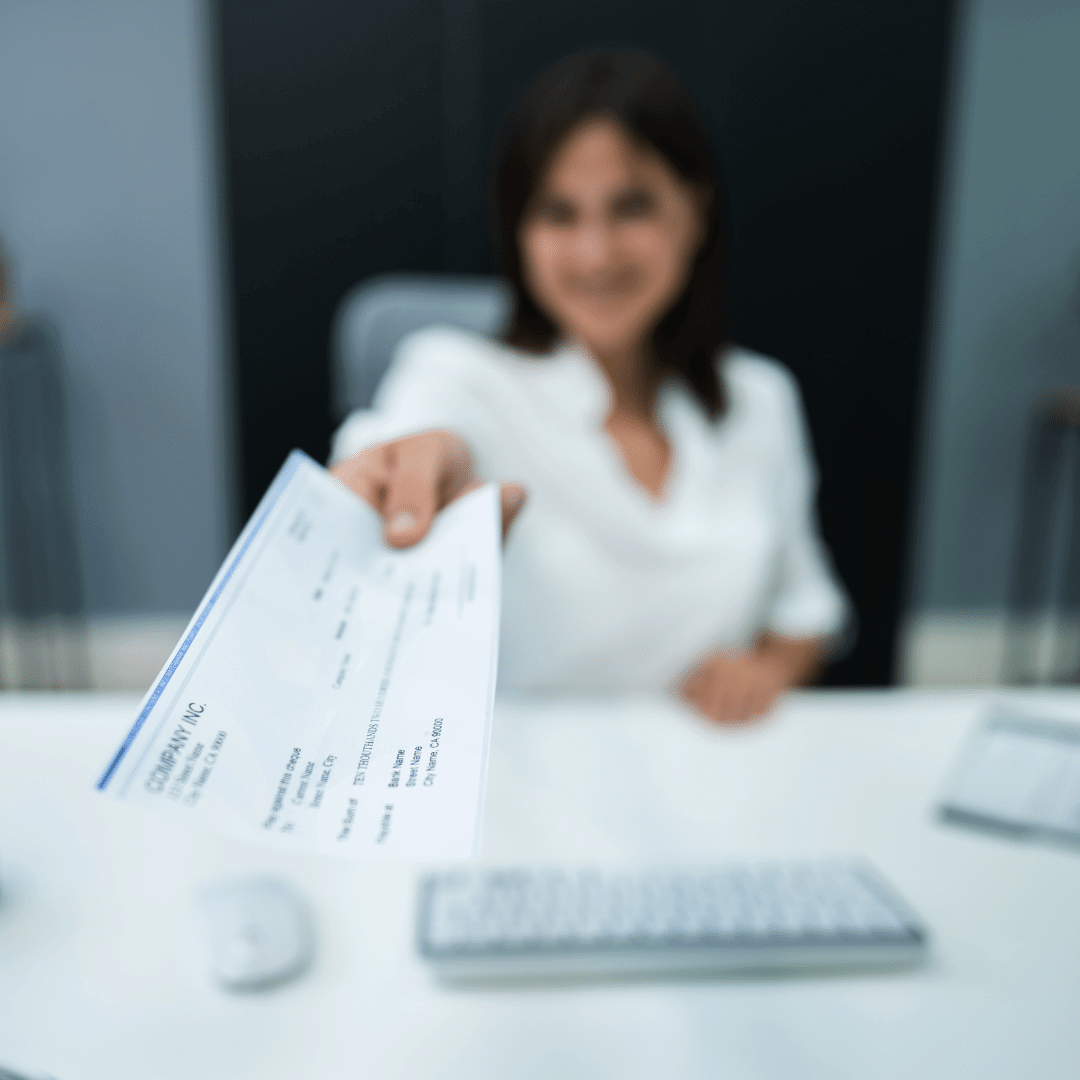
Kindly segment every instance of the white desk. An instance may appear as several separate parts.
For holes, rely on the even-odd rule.
[[[1080,852],[1018,844],[936,823],[930,811],[955,751],[987,694],[894,692],[796,694],[764,725],[733,733],[709,728],[663,700],[501,702],[496,713],[487,811],[486,856],[493,860],[712,860],[732,857],[855,854],[867,855],[926,918],[935,936],[933,962],[922,971],[896,976],[661,982],[513,991],[446,991],[433,985],[411,946],[416,866],[361,864],[263,851],[114,803],[91,790],[98,769],[132,720],[134,699],[69,696],[0,699],[0,1062],[67,1080],[134,1078],[469,1078],[769,1078],[1070,1078],[1080,1077]],[[194,968],[189,943],[192,891],[199,880],[239,871],[271,871],[289,877],[310,899],[317,915],[318,962],[302,980],[264,995],[238,996],[218,991]],[[1049,694],[1024,699],[1056,714],[1080,718],[1080,695]]]

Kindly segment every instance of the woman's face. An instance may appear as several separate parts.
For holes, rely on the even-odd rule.
[[[525,284],[536,303],[563,333],[586,346],[600,360],[640,348],[685,287],[704,236],[705,218],[700,197],[660,154],[631,140],[620,124],[595,119],[573,130],[556,152],[538,190],[528,204],[518,234]]]

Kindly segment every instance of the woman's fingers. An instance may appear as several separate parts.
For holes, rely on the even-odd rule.
[[[523,485],[513,482],[509,482],[499,485],[502,541],[506,540],[509,530],[527,500],[527,492]],[[460,497],[484,486],[484,481],[476,480],[461,490],[456,497]]]
[[[743,723],[753,718],[753,713],[749,706],[749,702],[746,694],[737,690],[731,693],[724,698],[721,705],[717,709],[714,717],[718,722],[732,724]]]
[[[387,473],[382,461],[381,447],[369,450],[337,463],[329,469],[331,475],[352,490],[377,510],[381,512],[387,488]]]
[[[472,464],[467,446],[461,438],[449,432],[432,431],[398,440],[386,446],[388,481],[386,496],[381,511],[384,519],[386,540],[393,546],[401,548],[413,545],[426,536],[436,512],[464,491],[472,480]]]
[[[722,655],[713,657],[690,674],[683,682],[680,689],[687,701],[707,718],[720,724],[740,724],[756,719],[769,711],[783,687],[769,666],[761,663],[753,656]]]
[[[691,706],[708,720],[722,722],[728,719],[728,702],[725,688],[711,685],[704,679],[696,678],[683,684],[682,691],[684,697]]]
[[[372,505],[383,518],[387,543],[399,549],[419,542],[426,535],[437,512],[450,502],[481,485],[473,478],[471,458],[467,446],[461,438],[449,432],[431,431],[370,448],[333,466],[331,473]],[[500,486],[503,540],[525,501],[526,491],[520,484],[508,483]]]
[[[442,461],[438,446],[430,442],[418,442],[407,446],[403,443],[391,444],[387,495],[382,510],[387,542],[394,547],[409,547],[425,536],[439,507],[438,500],[442,478]]]
[[[510,528],[525,503],[527,496],[526,490],[522,485],[515,483],[502,483],[500,487],[500,500],[502,520],[502,537],[505,541]]]

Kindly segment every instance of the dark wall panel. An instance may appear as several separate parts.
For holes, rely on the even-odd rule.
[[[246,504],[250,510],[291,445],[324,456],[332,423],[326,398],[329,316],[347,286],[372,273],[390,269],[490,271],[483,193],[491,149],[507,105],[534,74],[567,51],[600,43],[641,44],[665,56],[692,85],[706,115],[728,183],[732,217],[730,324],[733,340],[784,360],[802,384],[822,479],[820,501],[823,530],[858,609],[861,636],[853,652],[829,671],[829,683],[873,685],[890,682],[901,597],[937,175],[939,133],[950,37],[951,5],[937,2],[763,0],[754,5],[716,0],[550,2],[528,5],[508,0],[409,0],[394,4],[220,0],[220,30]]]
[[[244,512],[250,512],[287,454],[296,445],[324,461],[330,436],[328,338],[331,315],[340,297],[355,281],[385,269],[442,269],[442,182],[439,27],[431,0],[396,0],[389,4],[285,0],[227,1],[219,5],[220,57],[241,446]]]

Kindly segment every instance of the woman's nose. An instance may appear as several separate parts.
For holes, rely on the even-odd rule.
[[[596,270],[603,269],[610,259],[612,248],[611,229],[603,222],[588,222],[581,225],[576,231],[573,248],[575,258],[581,270]]]

